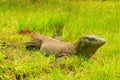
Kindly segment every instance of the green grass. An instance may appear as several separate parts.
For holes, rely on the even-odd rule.
[[[53,55],[49,56],[51,57],[46,57],[43,55],[45,54],[38,51],[26,51],[23,46],[21,46],[17,49],[0,49],[0,80],[20,80],[18,79],[25,80],[119,80],[120,78],[120,41],[119,43],[120,37],[120,2],[111,2],[107,1],[103,2],[91,1],[86,2],[74,1],[65,1],[57,0],[59,1],[38,0],[38,2],[33,2],[36,0],[31,0],[31,2],[28,0],[23,0],[23,2],[18,0],[15,0],[12,2],[8,0],[2,0],[4,1],[0,1],[0,43],[3,42],[7,42],[8,44],[13,43],[20,43],[28,41],[32,40],[31,39],[30,37],[17,34],[20,30],[27,29],[29,29],[48,36],[52,36],[56,34],[56,29],[59,28],[63,28],[62,37],[63,40],[69,42],[73,43],[77,41],[81,36],[88,34],[93,34],[98,35],[106,39],[107,43],[97,51],[95,55],[90,59],[88,61],[84,61],[84,59],[77,56],[70,57],[66,60],[64,60],[61,62],[55,62],[55,56]]]

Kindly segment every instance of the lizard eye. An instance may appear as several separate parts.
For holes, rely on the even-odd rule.
[[[85,40],[88,41],[92,41],[93,39],[94,38],[86,37]]]

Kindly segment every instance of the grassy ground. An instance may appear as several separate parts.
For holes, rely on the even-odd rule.
[[[16,33],[25,28],[50,36],[53,36],[56,32],[56,28],[61,27],[59,28],[63,28],[62,37],[63,40],[66,41],[73,43],[77,41],[81,36],[88,34],[95,34],[100,36],[106,39],[107,43],[97,51],[95,55],[88,61],[85,61],[77,56],[74,56],[62,61],[63,62],[56,62],[55,59],[54,55],[49,56],[51,57],[46,57],[41,53],[38,51],[26,51],[23,46],[21,46],[17,49],[0,49],[0,80],[119,80],[120,78],[120,41],[119,43],[120,37],[120,2],[95,2],[97,1],[92,2],[62,1],[53,1],[49,2],[45,0],[45,2],[41,1],[35,2],[35,0],[31,0],[31,2],[24,0],[20,2],[17,1],[11,2],[10,1],[6,2],[4,0],[0,2],[0,42],[7,42],[8,44],[13,43],[19,43],[29,41],[31,40],[31,38],[27,36],[23,36]]]

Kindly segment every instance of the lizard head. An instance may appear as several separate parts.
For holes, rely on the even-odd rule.
[[[81,55],[85,57],[89,58],[96,52],[98,48],[105,44],[106,41],[104,41],[106,40],[96,35],[86,35],[82,37],[81,37],[77,43],[75,44],[76,46],[76,54]]]

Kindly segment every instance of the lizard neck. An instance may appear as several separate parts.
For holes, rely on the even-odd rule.
[[[75,45],[75,51],[76,53],[74,54],[78,55],[88,58],[89,58],[96,52],[98,48],[93,46],[87,45],[83,43],[80,41],[78,42],[77,42],[73,45]]]

